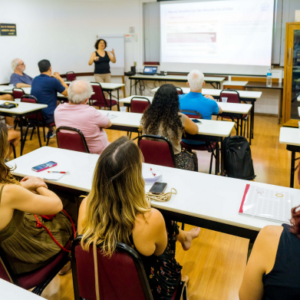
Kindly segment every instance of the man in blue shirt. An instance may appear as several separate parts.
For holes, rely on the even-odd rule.
[[[204,78],[204,74],[197,70],[192,70],[188,75],[188,79],[187,86],[190,87],[190,93],[183,95],[179,95],[180,110],[191,110],[199,112],[202,116],[203,119],[211,120],[212,115],[222,114],[222,110],[212,96],[202,94],[202,89],[205,85]],[[186,144],[200,145],[204,144],[202,142],[183,140]]]
[[[216,115],[222,113],[222,110],[212,96],[204,95],[202,93],[202,89],[205,85],[203,73],[197,70],[192,70],[188,75],[188,80],[187,84],[190,88],[190,93],[183,95],[179,95],[180,110],[193,110],[198,112],[202,115],[203,119],[211,119],[212,115]]]
[[[24,73],[26,67],[23,60],[17,58],[12,61],[11,66],[14,72],[11,76],[10,80],[10,84],[11,84],[18,88],[30,87],[32,83],[33,78]]]
[[[68,96],[68,86],[63,80],[57,72],[52,73],[51,63],[47,60],[43,60],[38,63],[38,66],[41,74],[33,79],[32,85],[31,94],[37,98],[38,103],[46,104],[49,106],[43,109],[42,112],[45,121],[48,125],[54,122],[54,112],[57,106],[57,93],[61,93],[65,96]],[[50,129],[48,133],[49,136],[52,137],[52,129]]]

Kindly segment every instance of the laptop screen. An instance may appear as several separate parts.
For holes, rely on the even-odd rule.
[[[145,66],[144,68],[144,72],[142,73],[151,74],[156,74],[157,72],[157,67],[153,67]]]

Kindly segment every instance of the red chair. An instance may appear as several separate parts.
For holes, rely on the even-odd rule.
[[[209,174],[211,174],[212,170],[212,162],[213,158],[216,158],[216,155],[214,151],[216,147],[216,142],[205,141],[198,138],[192,135],[185,133],[183,137],[182,137],[185,141],[181,141],[181,146],[189,151],[195,150],[200,151],[207,151],[211,153],[210,165]],[[190,118],[195,119],[202,119],[202,115],[199,112],[190,110],[181,110],[181,112]],[[188,140],[192,140],[200,142],[204,143],[202,144],[204,145],[199,145],[189,144],[184,142]]]
[[[33,134],[36,127],[42,126],[43,128],[44,141],[46,141],[46,140],[45,128],[52,129],[55,125],[55,123],[46,124],[46,123],[41,112],[39,110],[38,115],[35,113],[26,116],[27,122],[27,126],[25,134],[25,142],[27,137],[29,127],[33,128],[32,129],[30,140],[32,139]],[[21,97],[21,102],[36,104],[38,103],[37,99],[34,96],[30,95],[25,95]],[[38,136],[40,145],[41,147],[41,143],[39,131],[38,129]],[[46,146],[47,144],[48,146],[50,137],[48,135]]]
[[[182,88],[180,87],[176,87],[176,89],[178,93],[178,95],[180,95],[184,94]]]
[[[131,112],[136,113],[142,113],[151,105],[149,99],[145,97],[141,97],[137,96],[136,97],[132,97],[131,102]]]
[[[154,164],[163,166],[176,168],[176,163],[173,148],[171,142],[165,137],[157,135],[144,134],[138,137],[138,145],[140,149],[143,154],[145,163]]]
[[[43,291],[52,280],[64,266],[69,260],[69,253],[61,251],[52,261],[47,264],[47,266],[26,275],[15,275],[11,269],[4,252],[0,246],[0,278],[15,284],[20,287],[28,290],[33,288],[32,292],[37,295],[41,295]],[[71,249],[71,242],[69,241],[64,248]]]
[[[23,89],[21,88],[13,88],[12,91],[13,96],[15,100],[17,99],[21,99],[22,96],[26,94],[25,93]]]
[[[84,136],[82,132],[78,129],[64,126],[60,126],[62,127],[57,128],[56,133],[58,148],[69,150],[77,151],[86,153],[90,153],[89,149]]]
[[[231,89],[225,89],[221,91],[220,96],[220,102],[222,102],[222,98],[226,97],[228,103],[241,103],[240,98],[238,91]],[[229,119],[230,119],[237,124],[235,128],[238,135],[239,133],[239,126],[241,126],[241,135],[243,135],[243,130],[242,125],[239,125],[238,120],[235,114],[226,113],[222,113],[221,116],[222,118]],[[249,119],[248,115],[244,115],[242,116],[243,120],[248,122],[247,123],[247,135],[249,131]],[[246,122],[245,123],[244,128],[244,135],[245,135],[246,128],[245,130]]]
[[[102,108],[102,107],[106,108],[110,108],[110,111],[113,106],[117,105],[117,101],[115,100],[110,100],[105,98],[102,88],[100,83],[96,82],[91,82],[94,93],[89,100],[89,105],[98,106],[96,107]]]
[[[97,251],[99,292],[101,300],[154,300],[150,288],[141,258],[137,252],[129,246],[123,243],[117,243],[117,247],[115,252],[112,257],[104,256],[98,245]],[[91,244],[89,251],[83,250],[81,246],[81,235],[73,241],[72,247],[72,263],[73,281],[75,300],[89,299],[90,300],[96,300],[93,248]],[[181,281],[171,300],[179,300],[182,294],[186,299],[186,285]]]
[[[76,74],[72,71],[70,71],[66,73],[66,77],[67,81],[75,81],[76,79]]]

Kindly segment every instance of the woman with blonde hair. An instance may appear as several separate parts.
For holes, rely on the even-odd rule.
[[[176,240],[180,241],[184,250],[189,250],[192,240],[198,236],[201,228],[195,228],[188,232],[180,230],[175,222],[165,220],[159,211],[151,207],[145,196],[145,183],[142,177],[142,156],[137,145],[126,137],[121,137],[105,149],[99,159],[95,170],[92,189],[87,198],[83,200],[79,213],[78,229],[79,234],[83,234],[82,241],[82,248],[88,251],[91,243],[101,244],[102,251],[110,257],[115,250],[117,242],[122,242],[134,248],[141,256],[154,299],[171,299],[180,279],[182,268],[175,259],[175,252]]]
[[[16,276],[18,275],[34,271],[47,265],[61,250],[50,237],[44,228],[38,228],[36,219],[34,215],[49,215],[56,214],[56,216],[50,221],[45,222],[38,216],[38,218],[50,231],[58,242],[64,246],[69,240],[72,235],[72,226],[69,220],[61,211],[63,207],[60,198],[55,194],[48,190],[47,186],[41,178],[30,176],[23,178],[19,183],[12,175],[9,168],[5,163],[5,159],[9,150],[7,128],[5,124],[0,123],[0,246],[4,252],[11,268]]]

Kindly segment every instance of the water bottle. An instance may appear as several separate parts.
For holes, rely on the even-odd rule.
[[[267,75],[267,85],[266,83],[267,87],[272,87],[272,74],[270,69],[269,68]]]

